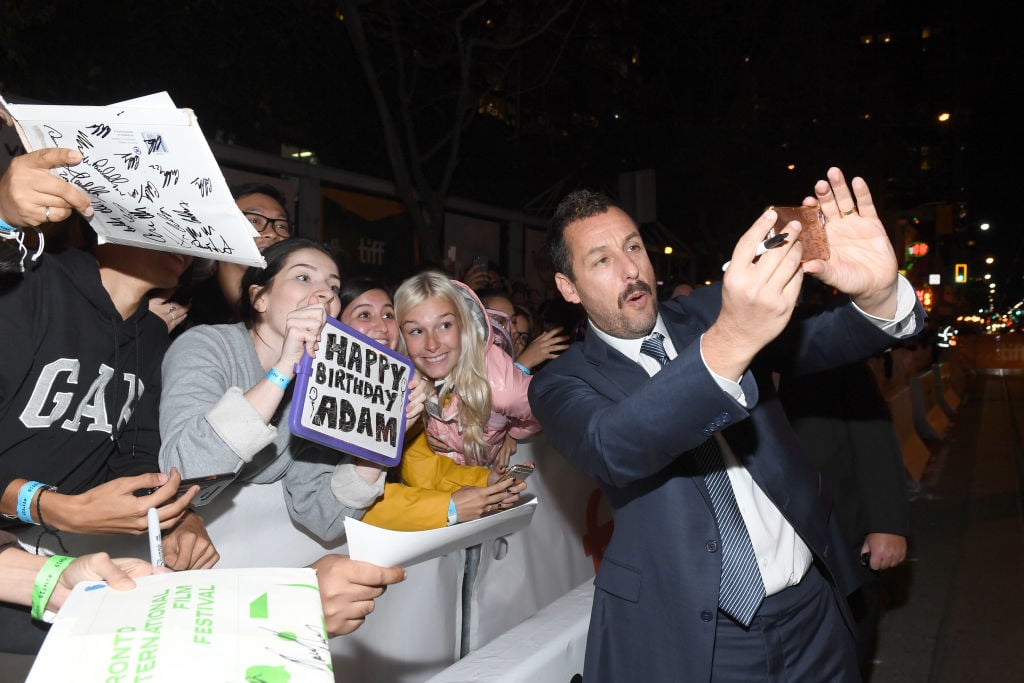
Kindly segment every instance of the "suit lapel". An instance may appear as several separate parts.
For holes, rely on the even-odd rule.
[[[608,345],[591,331],[585,337],[583,344],[583,355],[587,362],[596,369],[605,381],[621,391],[623,396],[630,395],[644,383],[649,377],[646,371],[639,365]]]

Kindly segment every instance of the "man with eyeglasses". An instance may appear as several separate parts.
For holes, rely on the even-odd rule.
[[[241,296],[241,281],[247,266],[226,262],[218,262],[213,275],[193,288],[191,296],[191,308],[188,312],[188,324],[171,328],[176,334],[187,327],[202,324],[219,324],[237,321],[236,309]],[[286,200],[277,187],[262,183],[251,183],[232,187],[231,191],[237,205],[245,217],[260,234],[254,239],[261,253],[270,246],[292,236],[293,228],[285,208]],[[164,308],[177,307],[171,314],[185,311],[179,303],[169,300],[164,304],[158,304]]]

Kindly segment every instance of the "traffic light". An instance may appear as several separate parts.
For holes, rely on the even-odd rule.
[[[959,263],[955,265],[955,277],[954,279],[955,283],[966,283],[967,279],[967,264],[963,263]]]

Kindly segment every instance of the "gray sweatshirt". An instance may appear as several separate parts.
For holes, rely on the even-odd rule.
[[[170,347],[162,363],[163,381],[160,409],[160,429],[162,441],[159,457],[161,472],[177,466],[183,478],[234,472],[238,481],[265,484],[282,479],[287,506],[292,519],[324,541],[334,541],[343,536],[345,516],[358,518],[384,491],[384,471],[373,485],[368,483],[356,472],[354,457],[291,435],[288,426],[290,393],[286,395],[269,425],[243,394],[265,376],[250,336],[243,324],[198,326],[183,333]]]

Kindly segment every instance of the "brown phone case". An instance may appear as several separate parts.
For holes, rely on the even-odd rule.
[[[771,208],[776,211],[778,218],[773,228],[775,234],[783,233],[786,225],[795,220],[803,224],[798,240],[803,246],[802,261],[819,259],[828,260],[830,254],[823,213],[816,207],[783,207],[775,206]]]

